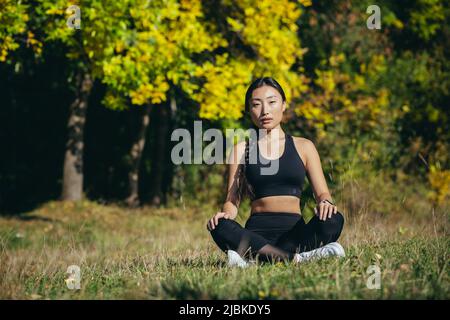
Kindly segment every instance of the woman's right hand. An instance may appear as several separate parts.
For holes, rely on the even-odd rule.
[[[210,231],[212,231],[217,225],[220,218],[230,219],[231,218],[231,214],[224,212],[218,212],[208,221],[207,225],[207,229]]]

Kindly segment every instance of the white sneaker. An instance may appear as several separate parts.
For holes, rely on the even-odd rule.
[[[236,251],[231,250],[227,250],[228,260],[228,266],[232,267],[237,266],[243,268],[245,268],[249,266],[249,263],[244,260]]]
[[[333,256],[341,257],[345,257],[345,251],[341,245],[337,242],[332,242],[322,247],[306,252],[295,254],[294,258],[294,262],[299,263]]]

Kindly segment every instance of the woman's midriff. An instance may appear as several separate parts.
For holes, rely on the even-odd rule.
[[[293,196],[269,196],[252,201],[251,206],[251,213],[262,212],[279,212],[296,213],[301,214],[300,205],[300,198]]]

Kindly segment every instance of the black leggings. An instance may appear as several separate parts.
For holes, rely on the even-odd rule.
[[[259,212],[251,214],[244,227],[234,220],[221,218],[214,230],[210,231],[212,237],[221,250],[225,252],[230,249],[238,252],[241,256],[250,257],[258,256],[260,260],[266,261],[279,260],[289,260],[293,258],[294,254],[314,249],[331,242],[336,241],[339,237],[343,228],[344,222],[343,216],[339,211],[324,221],[315,216],[306,224],[300,214],[280,212]]]

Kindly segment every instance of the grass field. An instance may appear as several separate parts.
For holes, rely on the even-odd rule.
[[[450,299],[449,264],[450,238],[448,234],[449,215],[443,210],[412,218],[405,215],[371,215],[367,213],[346,217],[346,224],[340,241],[347,250],[347,256],[342,259],[332,258],[296,266],[283,263],[254,266],[244,270],[226,267],[226,256],[215,247],[206,229],[206,220],[212,214],[211,209],[194,208],[178,209],[154,209],[150,208],[130,209],[86,201],[78,203],[50,202],[30,212],[20,215],[0,218],[0,299],[310,299]],[[67,286],[67,268],[71,265],[79,265],[81,273],[80,290],[70,290]],[[367,270],[370,265],[379,266],[381,273],[380,289],[369,289],[366,284],[370,275]],[[240,217],[240,223],[246,218]]]

